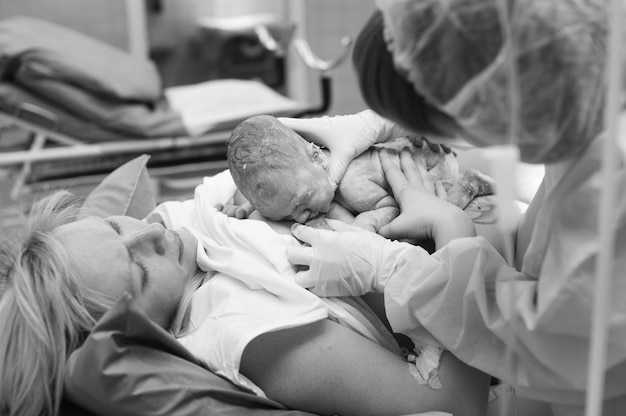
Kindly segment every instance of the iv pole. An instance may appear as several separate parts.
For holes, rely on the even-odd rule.
[[[622,35],[621,16],[621,0],[611,0],[609,11],[609,26],[607,58],[607,94],[605,106],[605,123],[607,136],[603,151],[602,180],[605,185],[600,195],[599,228],[600,251],[596,267],[590,349],[588,365],[588,374],[585,416],[601,416],[604,390],[604,371],[606,364],[608,334],[607,333],[607,320],[610,304],[615,240],[614,229],[616,184],[614,173],[617,161],[616,157],[621,151],[618,145],[618,127],[622,87],[621,78],[621,39]]]

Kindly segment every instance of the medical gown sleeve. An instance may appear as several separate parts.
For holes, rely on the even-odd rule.
[[[436,343],[451,351],[465,362],[513,385],[521,392],[540,400],[576,404],[583,400],[586,375],[589,325],[591,306],[589,283],[592,279],[594,254],[580,267],[565,275],[552,276],[546,284],[509,266],[486,240],[480,237],[455,240],[425,261],[433,263],[414,274],[411,269],[400,271],[389,280],[385,289],[385,302],[387,314],[394,331],[409,335],[416,342]],[[624,359],[626,352],[623,334],[626,325],[621,304],[612,308],[611,335],[608,378],[612,381],[605,392],[610,395],[622,394],[626,387]],[[551,305],[545,306],[537,299],[543,295],[553,297]],[[617,289],[624,295],[623,285]]]

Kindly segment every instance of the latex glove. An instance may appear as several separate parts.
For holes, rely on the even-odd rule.
[[[299,285],[310,290],[319,296],[355,296],[373,292],[383,292],[390,277],[395,273],[413,273],[420,258],[429,257],[427,252],[421,248],[405,243],[388,240],[377,234],[359,229],[335,220],[326,220],[335,231],[317,229],[298,224],[292,225],[292,232],[297,239],[311,246],[290,246],[287,250],[287,259],[295,265],[308,266],[307,270],[297,271],[295,279]]]
[[[474,225],[468,215],[459,208],[441,198],[445,191],[440,183],[429,182],[430,176],[422,166],[416,164],[408,151],[403,150],[400,154],[400,164],[397,164],[387,151],[378,152],[379,157],[387,180],[392,189],[392,193],[400,208],[400,214],[389,223],[379,229],[380,235],[390,238],[399,239],[403,238],[416,239],[433,239],[437,250],[455,238],[474,236],[476,232]]]
[[[294,130],[307,140],[324,146],[330,150],[330,158],[328,168],[329,179],[336,185],[340,182],[349,163],[357,156],[376,143],[381,143],[394,138],[406,136],[410,133],[392,122],[380,116],[371,110],[365,110],[356,114],[351,115],[313,118],[306,119],[290,118],[279,118],[278,120],[288,127]]]

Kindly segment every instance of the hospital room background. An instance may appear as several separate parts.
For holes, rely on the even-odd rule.
[[[232,92],[225,86],[224,95],[242,105],[243,114],[259,112],[290,115],[300,114],[321,115],[348,114],[365,108],[348,60],[350,49],[348,38],[353,39],[374,9],[374,1],[347,0],[343,1],[228,0],[85,0],[3,0],[0,4],[0,19],[25,16],[59,24],[141,58],[150,59],[157,66],[162,88],[201,84],[214,79],[235,79],[258,82],[258,99],[269,101],[258,108],[242,96],[241,87]],[[78,152],[75,157],[76,146],[65,146],[66,150],[53,154],[17,153],[31,149],[33,131],[16,125],[16,120],[0,119],[0,145],[5,155],[0,157],[0,200],[4,208],[23,209],[29,205],[33,194],[52,187],[72,187],[86,193],[107,172],[133,156],[168,144],[140,144],[137,150],[125,151],[134,141],[127,136],[104,143],[91,141],[92,149]],[[207,159],[219,159],[205,163],[180,155],[151,160],[151,174],[163,198],[183,197],[191,192],[193,180],[224,167],[221,149],[210,150],[205,146]],[[41,108],[18,106],[1,113],[25,118],[46,119],[42,126],[62,134]],[[48,136],[44,147],[61,146],[64,136],[57,140]],[[221,99],[213,99],[208,112],[224,109]],[[227,121],[238,119],[239,114],[223,113],[214,115]],[[260,26],[268,29],[269,39],[258,35],[254,29]],[[225,141],[223,135],[206,139],[212,143]],[[106,155],[94,159],[83,156],[93,152]],[[330,79],[324,88],[321,78]],[[154,133],[161,139],[166,133]]]
[[[190,115],[173,115],[176,125],[166,132],[149,129],[137,132],[130,125],[128,132],[93,126],[102,120],[84,120],[87,110],[78,115],[65,107],[57,112],[36,99],[31,102],[22,97],[31,97],[28,84],[9,85],[12,81],[0,79],[0,99],[19,96],[18,103],[0,103],[0,229],[13,227],[17,217],[28,210],[36,196],[55,188],[70,188],[79,196],[86,196],[113,170],[141,154],[151,154],[148,164],[152,186],[158,201],[189,199],[202,177],[212,175],[226,169],[225,143],[231,129],[246,116],[265,113],[298,117],[352,114],[367,108],[359,90],[350,58],[352,42],[377,6],[373,0],[0,0],[0,49],[0,56],[10,52],[4,37],[19,25],[2,26],[5,21],[26,18],[26,24],[47,31],[46,21],[85,35],[91,40],[113,47],[132,57],[149,60],[157,70],[157,84],[169,101],[188,109]],[[543,166],[520,164],[515,183],[515,197],[524,204],[531,200],[543,177]],[[86,128],[94,134],[90,137],[76,137],[75,132]],[[197,112],[210,114],[208,119],[199,117]],[[66,116],[70,122],[66,128],[62,123]]]

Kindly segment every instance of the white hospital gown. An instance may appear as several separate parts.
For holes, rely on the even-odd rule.
[[[214,208],[217,203],[225,203],[232,197],[236,188],[229,172],[225,171],[213,177],[208,177],[196,188],[194,199],[182,202],[174,201],[161,204],[155,211],[160,214],[168,228],[185,228],[192,232],[199,241],[197,260],[199,267],[208,272],[204,283],[193,295],[190,321],[192,332],[180,338],[180,342],[199,358],[205,361],[212,371],[229,379],[234,383],[261,396],[266,396],[262,390],[238,371],[244,347],[254,338],[267,332],[305,325],[329,317],[354,330],[369,339],[399,353],[399,348],[386,329],[351,300],[338,298],[321,299],[294,283],[295,269],[287,260],[286,247],[291,244],[299,244],[289,231],[288,225],[282,225],[284,233],[280,230],[281,224],[265,222],[253,219],[242,220],[228,217]]]

